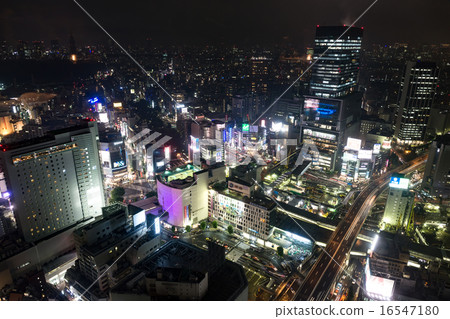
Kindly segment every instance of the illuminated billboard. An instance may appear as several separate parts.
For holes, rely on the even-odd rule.
[[[250,127],[250,132],[255,133],[257,133],[259,129],[259,126],[253,125],[251,126]]]
[[[102,123],[107,123],[109,121],[108,118],[108,114],[105,112],[101,112],[103,113],[99,113],[99,122]]]
[[[272,122],[272,131],[277,132],[288,132],[289,130],[289,125],[287,125],[281,122]]]
[[[372,150],[359,150],[358,155],[358,159],[371,159],[372,157]]]
[[[187,225],[189,224],[191,219],[190,212],[190,205],[186,205],[188,206],[184,206],[184,224]]]
[[[113,162],[113,169],[120,168],[124,167],[125,166],[125,162],[122,160],[120,161]]]
[[[387,140],[383,141],[383,142],[381,146],[381,148],[386,149],[390,149],[391,147],[391,142],[390,140]]]
[[[171,150],[170,146],[166,146],[165,148],[164,146],[164,152],[165,160],[169,162],[171,158],[170,153],[171,155]]]
[[[350,136],[347,140],[347,142],[346,149],[351,150],[359,151],[361,147],[361,143],[362,143],[361,139],[350,138]]]
[[[317,99],[306,98],[304,102],[304,108],[313,108],[317,109],[319,106],[319,102],[321,102]]]
[[[160,168],[164,166],[164,161],[160,161],[156,162],[157,169],[158,168]]]
[[[351,152],[344,152],[343,157],[343,161],[357,161],[357,155]]]
[[[109,168],[111,160],[110,153],[111,152],[103,150],[99,150],[99,153],[103,168],[104,167],[105,167]]]
[[[331,134],[318,131],[309,129],[305,129],[304,128],[303,133],[305,136],[317,137],[315,138],[325,139],[329,140],[334,141],[338,138],[337,137],[335,134]]]
[[[94,104],[98,102],[100,100],[96,97],[92,98],[87,101],[91,104]]]
[[[303,108],[303,118],[305,122],[313,122],[317,124],[336,126],[339,119],[339,115],[342,101],[330,99],[305,98]]]
[[[381,149],[381,144],[374,144],[373,149],[373,154],[379,154]]]
[[[199,152],[200,151],[199,138],[197,138],[191,135],[191,146],[190,144],[191,149],[195,152]]]
[[[155,220],[154,225],[155,223],[155,234],[159,234],[160,232],[160,217],[156,217]]]
[[[392,297],[394,288],[395,281],[377,276],[369,275],[366,280],[366,291],[375,299],[389,299]]]
[[[404,189],[408,189],[409,185],[409,179],[400,177],[391,177],[391,179],[389,185],[390,187],[395,188]]]
[[[134,215],[133,216],[133,223],[134,227],[135,227],[141,224],[146,222],[146,219],[145,210],[143,210],[138,213]]]
[[[124,168],[127,164],[126,159],[126,155],[125,150],[122,146],[117,146],[117,149],[113,151],[110,151],[110,160],[112,164],[112,169],[115,170]]]

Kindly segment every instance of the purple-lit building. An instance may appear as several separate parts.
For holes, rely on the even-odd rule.
[[[168,213],[167,223],[179,227],[191,226],[197,224],[208,217],[208,187],[209,183],[220,180],[225,180],[225,166],[222,164],[218,164],[206,169],[201,170],[196,166],[189,164],[171,171],[167,171],[162,174],[157,176],[157,186],[158,200],[164,211]]]

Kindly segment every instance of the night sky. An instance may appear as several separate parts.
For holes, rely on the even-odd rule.
[[[260,44],[280,43],[284,37],[288,37],[289,42],[302,46],[312,44],[316,24],[326,25],[348,24],[367,8],[373,0],[221,0],[125,0],[80,0],[81,4],[122,44],[140,44],[148,37],[160,44],[216,43],[239,44]],[[77,44],[93,44],[106,41],[107,37],[81,10],[72,0],[24,0],[16,1],[8,0],[0,10],[0,39],[14,42],[20,39],[29,41],[58,39],[65,45],[68,41],[69,34],[73,33]],[[380,43],[407,42],[415,44],[420,43],[450,43],[450,22],[448,15],[450,8],[450,0],[379,0],[377,4],[356,24],[365,28],[365,43]]]

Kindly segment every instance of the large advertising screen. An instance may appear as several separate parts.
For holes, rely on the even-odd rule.
[[[326,133],[314,130],[308,129],[304,129],[303,132],[304,136],[307,137],[309,136],[312,137],[328,140],[332,141],[336,141],[337,140],[337,136],[333,134]]]
[[[347,140],[347,142],[346,149],[351,150],[359,151],[361,149],[361,145],[362,141],[363,140],[354,138],[349,137]]]
[[[146,222],[146,218],[145,211],[143,210],[138,213],[134,215],[133,216],[133,224],[135,227],[141,224]]]
[[[110,152],[110,156],[113,170],[118,169],[120,169],[126,167],[126,156],[125,149],[121,147],[118,148],[120,149]]]
[[[361,159],[371,159],[372,157],[372,150],[359,150],[358,154],[358,158]]]
[[[200,151],[199,138],[197,138],[191,135],[191,144],[190,146],[193,151],[194,152],[198,152]]]
[[[409,179],[405,178],[397,177],[391,177],[391,179],[389,185],[390,187],[395,188],[404,189],[408,189],[409,185]]]
[[[275,132],[283,132],[287,133],[289,130],[289,125],[287,125],[282,122],[272,122],[272,126],[271,130]]]
[[[155,226],[155,234],[159,234],[160,232],[160,217],[156,217],[154,222]]]
[[[391,142],[390,140],[386,140],[382,142],[381,148],[386,149],[390,149],[391,147]]]
[[[357,161],[357,159],[358,159],[356,154],[352,152],[344,152],[343,157],[343,161],[347,162],[348,161]]]
[[[100,114],[99,112],[99,121],[102,123],[107,123],[109,121],[108,116],[109,115],[105,112],[101,112]]]
[[[381,149],[381,144],[377,143],[373,145],[373,154],[379,154]]]
[[[340,108],[340,101],[331,100],[325,99],[319,99],[307,98],[304,100],[304,104],[303,111],[304,121],[309,122],[314,122],[320,124],[326,124],[334,126],[336,125],[339,118]]]

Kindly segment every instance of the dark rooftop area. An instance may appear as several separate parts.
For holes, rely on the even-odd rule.
[[[223,247],[211,243],[208,251],[199,248],[179,240],[173,240],[168,242],[157,251],[136,265],[131,275],[126,278],[113,289],[111,293],[130,293],[140,295],[147,295],[146,290],[139,285],[139,280],[145,277],[155,277],[157,270],[164,268],[169,269],[176,274],[180,274],[185,270],[189,270],[189,273],[209,273],[209,279],[208,290],[203,300],[233,300],[243,292],[247,288],[248,284],[242,266],[225,259]],[[157,300],[164,300],[167,298],[161,297],[156,297]]]

